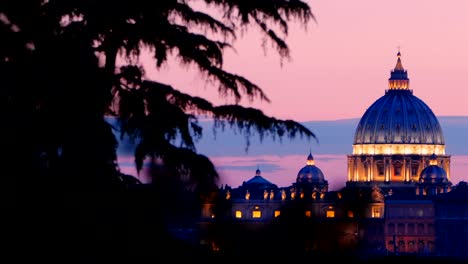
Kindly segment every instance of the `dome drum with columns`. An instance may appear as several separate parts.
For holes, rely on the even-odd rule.
[[[447,184],[450,178],[450,156],[445,154],[445,142],[442,130],[437,118],[430,108],[420,99],[413,95],[413,91],[409,89],[409,80],[407,72],[403,67],[400,52],[398,52],[396,66],[391,72],[388,88],[383,96],[378,99],[366,110],[357,127],[354,138],[352,155],[348,155],[347,185],[354,186],[365,185],[365,183],[376,183],[384,188],[399,188],[408,187],[415,188],[420,179],[420,175],[429,164],[432,157],[439,168],[444,171]]]

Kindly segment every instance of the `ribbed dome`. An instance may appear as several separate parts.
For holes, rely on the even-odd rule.
[[[299,183],[318,183],[322,184],[327,182],[326,181],[323,173],[316,165],[315,167],[314,160],[312,154],[309,154],[307,161],[307,165],[305,167],[301,168],[299,172],[298,173],[296,182]]]
[[[435,165],[430,165],[423,169],[423,170],[420,175],[420,182],[425,182],[429,183],[430,182],[437,183],[446,182],[448,181],[447,176],[447,175],[444,169],[439,166]]]
[[[420,99],[413,95],[411,90],[387,90],[384,96],[381,97],[368,108],[362,117],[357,127],[353,144],[427,144],[444,145],[444,138],[441,127],[436,117],[430,108]]]
[[[420,99],[413,95],[413,91],[409,89],[409,80],[407,72],[403,67],[401,60],[401,55],[398,51],[396,65],[389,78],[389,89],[385,91],[385,95],[376,100],[366,111],[362,117],[356,129],[354,140],[354,145],[367,144],[414,144],[437,145],[445,145],[444,138],[441,127],[436,117],[430,108]]]
[[[304,183],[324,183],[325,181],[323,172],[317,167],[314,165],[308,165],[304,167],[298,172],[297,181],[297,182]]]

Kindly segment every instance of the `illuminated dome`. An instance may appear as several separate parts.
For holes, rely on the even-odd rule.
[[[420,175],[420,177],[419,181],[422,183],[426,182],[427,183],[437,183],[448,182],[448,179],[446,171],[444,169],[437,165],[437,157],[433,154],[430,159],[430,165],[423,169]]]
[[[308,158],[307,159],[307,165],[301,169],[298,173],[296,182],[299,183],[315,183],[322,184],[327,183],[324,176],[323,172],[316,166],[312,154],[309,154]]]
[[[356,130],[353,145],[353,154],[408,154],[429,155],[433,153],[440,155],[445,154],[445,145],[444,138],[441,127],[435,115],[430,108],[409,89],[409,81],[407,72],[403,67],[401,61],[401,55],[398,51],[398,55],[397,63],[389,79],[389,87],[383,96],[378,99],[366,110],[359,123]]]
[[[430,165],[421,171],[420,182],[448,182],[447,175],[444,169],[439,166],[435,165]]]

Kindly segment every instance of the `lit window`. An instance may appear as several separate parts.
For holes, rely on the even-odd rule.
[[[255,211],[252,211],[252,218],[261,218],[261,211],[257,210],[253,210]]]
[[[373,207],[372,212],[372,217],[375,218],[380,218],[381,216],[380,208],[378,207]]]
[[[335,211],[333,210],[327,210],[326,213],[326,217],[329,218],[334,218],[335,216]]]
[[[274,213],[274,217],[276,217],[280,216],[280,212],[281,214],[280,210],[275,210]]]
[[[235,210],[235,217],[238,218],[242,218],[242,211],[237,210],[236,212]]]
[[[305,216],[309,218],[312,216],[311,211],[310,210],[306,210],[305,212]]]
[[[353,218],[354,216],[354,212],[352,211],[348,211],[348,216],[349,218]]]

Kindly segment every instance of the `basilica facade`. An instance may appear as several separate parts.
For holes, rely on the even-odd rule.
[[[352,154],[347,156],[348,167],[345,186],[337,191],[329,191],[325,173],[318,167],[312,153],[307,156],[305,166],[299,169],[294,183],[289,186],[278,186],[268,181],[258,169],[250,180],[235,188],[228,186],[221,188],[216,198],[203,204],[200,224],[202,237],[201,241],[215,251],[250,252],[263,247],[266,251],[305,252],[310,254],[364,252],[364,255],[381,254],[439,254],[437,243],[440,239],[437,229],[437,217],[444,216],[435,197],[445,197],[453,188],[450,178],[450,156],[445,151],[445,141],[442,129],[435,115],[427,104],[413,94],[407,72],[403,66],[400,52],[398,52],[396,65],[392,71],[384,94],[368,107],[357,126],[352,144]],[[466,214],[461,221],[468,220]]]

